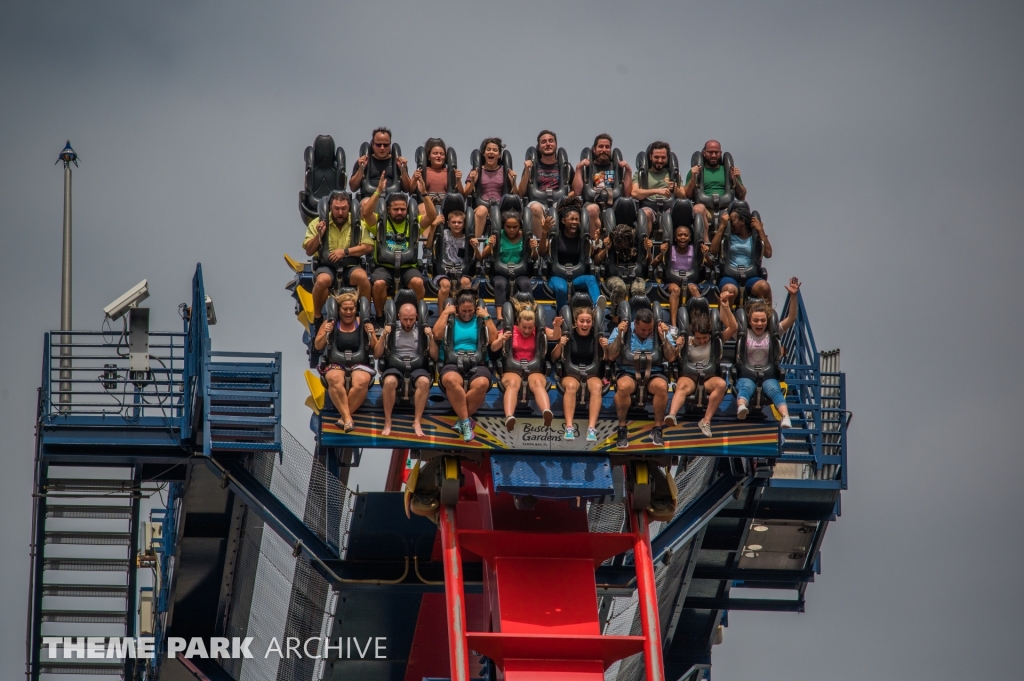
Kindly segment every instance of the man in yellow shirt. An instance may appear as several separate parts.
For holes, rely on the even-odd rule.
[[[329,215],[326,223],[318,217],[309,222],[303,244],[306,254],[314,259],[314,282],[312,293],[315,320],[322,317],[322,308],[333,285],[339,277],[343,285],[355,287],[361,297],[370,298],[371,288],[367,272],[361,266],[361,257],[372,252],[374,243],[373,235],[360,225],[353,230],[351,215],[351,197],[346,192],[336,191],[329,196]]]

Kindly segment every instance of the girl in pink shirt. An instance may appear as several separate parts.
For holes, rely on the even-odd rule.
[[[516,310],[516,326],[498,336],[491,344],[491,349],[496,352],[504,346],[506,353],[510,353],[515,363],[532,361],[536,356],[539,342],[546,355],[547,340],[558,342],[561,335],[562,317],[556,317],[553,321],[553,328],[537,329],[535,307],[533,303],[512,300],[512,303]],[[514,413],[524,378],[521,372],[506,369],[500,380],[504,389],[503,401],[507,431],[513,431],[516,423]],[[547,388],[547,376],[541,371],[530,372],[526,377],[527,384],[538,407],[542,412],[545,427],[550,426],[553,418]]]

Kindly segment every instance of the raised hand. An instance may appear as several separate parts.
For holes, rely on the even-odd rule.
[[[801,285],[801,282],[795,277],[791,277],[788,284],[785,287],[788,292],[793,295],[797,295]]]
[[[719,307],[730,307],[731,301],[735,295],[734,291],[726,290],[719,293]]]
[[[554,226],[555,222],[553,217],[549,215],[545,215],[542,222],[542,228],[545,233],[547,232]]]
[[[557,316],[553,319],[552,324],[552,328],[556,328],[561,326],[563,324],[564,320],[562,316]]]
[[[379,195],[383,195],[385,189],[387,184],[387,177],[386,173],[382,173],[379,179],[378,185],[376,190]]]
[[[577,166],[577,170],[584,167],[588,166],[590,164],[590,160],[586,158],[582,159],[581,159]]]

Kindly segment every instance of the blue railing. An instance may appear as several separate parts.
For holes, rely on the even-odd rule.
[[[846,488],[846,432],[847,416],[844,374],[838,370],[838,352],[818,353],[801,294],[797,296],[798,314],[796,323],[783,335],[782,342],[785,352],[782,368],[786,372],[787,392],[787,404],[794,422],[794,428],[783,430],[779,448],[779,460],[788,463],[805,463],[813,465],[813,479],[820,481],[836,481]],[[789,313],[790,301],[788,297],[782,311],[783,319]]]
[[[180,435],[182,443],[191,439],[198,425],[197,419],[203,414],[198,402],[203,399],[205,392],[203,362],[209,347],[209,327],[206,311],[206,297],[202,275],[201,264],[197,264],[192,284],[192,296],[191,313],[187,319],[185,343],[185,356],[183,378],[184,391],[183,408],[181,412]]]
[[[183,373],[185,362],[185,336],[180,333],[157,332],[149,334],[150,371],[144,372],[130,372],[127,333],[123,331],[53,331],[45,335],[42,374],[42,389],[39,420],[46,425],[68,422],[80,422],[78,417],[99,418],[103,425],[129,425],[142,422],[167,427],[175,426],[182,410]]]

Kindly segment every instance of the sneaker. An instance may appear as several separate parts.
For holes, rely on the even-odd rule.
[[[662,427],[654,426],[651,431],[650,436],[651,443],[657,446],[664,446],[664,442],[662,432]]]
[[[456,421],[452,427],[454,431],[460,434],[463,434],[463,430],[466,422],[460,419]]]
[[[564,439],[568,441],[574,440],[577,436],[576,427],[574,426],[569,426],[565,428],[564,435]]]
[[[588,428],[587,433],[586,440],[589,442],[595,442],[598,440],[596,428]]]
[[[471,419],[467,419],[464,426],[462,433],[464,442],[469,442],[475,439],[475,424]]]
[[[737,408],[737,418],[742,420],[746,418],[749,412],[749,410],[746,403],[740,403]]]
[[[664,427],[673,427],[677,425],[676,414],[667,414],[664,419]]]
[[[553,419],[553,412],[549,409],[543,410],[543,418],[545,427],[550,427]]]
[[[792,423],[790,417],[787,415],[783,417],[780,423],[781,428],[792,428]]]
[[[703,434],[707,437],[712,437],[712,431],[709,423],[702,420],[698,422],[698,426]]]
[[[617,439],[616,446],[622,449],[627,448],[629,444],[628,431],[628,426],[619,426],[617,429]]]
[[[515,429],[516,419],[514,416],[507,416],[505,420],[505,424],[508,431],[511,432]]]

